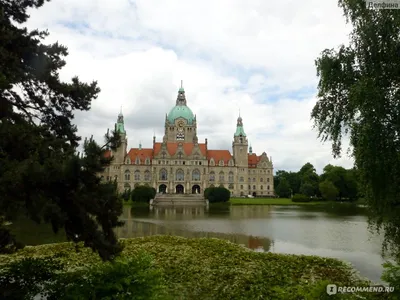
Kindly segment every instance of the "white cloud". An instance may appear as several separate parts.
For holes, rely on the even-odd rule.
[[[333,47],[346,42],[349,31],[335,0],[319,1],[315,0],[270,2],[262,0],[245,1],[241,0],[186,1],[142,0],[133,1],[77,0],[53,1],[31,12],[29,28],[50,29],[49,41],[57,41],[68,46],[70,54],[67,58],[67,65],[62,71],[62,78],[68,80],[75,75],[86,81],[97,80],[102,90],[91,111],[76,113],[76,121],[81,135],[86,136],[94,135],[100,141],[107,128],[113,127],[121,105],[124,113],[129,145],[136,148],[140,140],[144,147],[151,147],[154,129],[158,140],[162,139],[165,116],[175,103],[178,86],[183,78],[189,105],[197,116],[200,142],[208,137],[209,147],[230,149],[239,108],[254,152],[261,153],[265,151],[273,157],[275,169],[297,170],[308,161],[314,164],[319,172],[328,162],[350,167],[353,161],[346,157],[333,161],[329,144],[323,145],[317,140],[317,133],[311,129],[310,112],[315,103],[316,81],[314,61],[323,49]]]

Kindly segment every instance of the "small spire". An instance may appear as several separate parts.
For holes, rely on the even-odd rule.
[[[240,112],[240,107],[239,110],[239,119],[241,117]]]
[[[249,154],[252,154],[253,153],[251,144],[250,142],[249,150]]]
[[[140,140],[139,145],[139,150],[143,149],[142,148],[142,145]]]
[[[183,80],[181,80],[181,89],[183,89]]]

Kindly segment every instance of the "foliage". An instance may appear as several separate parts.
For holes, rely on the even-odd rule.
[[[164,279],[165,292],[173,299],[303,299],[326,299],[326,282],[333,283],[343,286],[361,286],[371,284],[356,278],[350,266],[335,259],[312,256],[305,256],[287,255],[272,253],[258,253],[224,240],[206,238],[190,239],[172,236],[154,236],[150,237],[121,240],[124,246],[121,257],[115,262],[124,261],[121,267],[112,271],[108,269],[111,264],[101,262],[98,256],[88,249],[79,244],[77,253],[73,244],[65,243],[27,247],[12,255],[0,255],[0,266],[18,261],[24,258],[35,257],[44,258],[59,253],[54,259],[64,263],[71,273],[70,282],[74,279],[88,283],[89,279],[80,279],[78,274],[87,270],[98,270],[93,273],[101,277],[89,282],[105,286],[111,286],[111,291],[119,285],[115,282],[120,282],[123,287],[127,285],[109,274],[116,274],[116,278],[132,278],[127,272],[131,269],[132,274],[140,274],[144,270],[149,270],[150,274],[155,273],[156,278],[161,273],[156,270],[159,268]],[[147,264],[148,260],[144,259],[145,263],[137,263],[136,267],[128,268],[128,259],[138,257],[142,252],[146,252],[153,257],[154,268]],[[143,289],[147,287],[153,283],[148,278],[146,273],[138,280],[146,278]],[[347,294],[343,299],[356,299],[354,294]],[[78,292],[78,283],[70,291]],[[85,297],[86,288],[81,292]],[[369,295],[365,295],[367,299],[372,299]]]
[[[64,264],[57,260],[51,257],[42,258],[28,257],[12,263],[4,267],[0,272],[0,299],[33,299],[34,296],[43,292],[44,284],[47,282],[55,280],[58,278],[58,271],[64,269]]]
[[[54,283],[49,286],[50,294],[48,300],[65,300],[69,299],[73,300],[98,299],[127,299],[131,300],[138,299],[142,300],[149,299],[165,299],[167,298],[164,292],[163,279],[161,269],[154,265],[152,257],[145,252],[132,258],[116,259],[113,263],[109,262],[85,268],[77,271],[65,273]]]
[[[290,186],[286,178],[283,178],[279,180],[279,184],[276,186],[275,190],[276,194],[283,198],[287,198],[291,197],[291,193]]]
[[[394,292],[390,294],[391,299],[400,299],[400,265],[398,264],[394,264],[390,262],[386,262],[384,265],[384,271],[382,275],[382,280],[388,283],[392,287],[394,287]]]
[[[295,202],[310,202],[311,200],[312,199],[308,196],[303,194],[295,194],[294,196],[293,194],[292,201]]]
[[[327,200],[331,201],[335,200],[339,193],[339,191],[336,187],[330,180],[327,179],[325,180],[319,184],[319,189],[322,196],[325,200]]]
[[[137,202],[142,202],[149,203],[152,198],[153,200],[156,194],[156,190],[154,188],[143,185],[140,185],[135,187],[131,194],[131,197],[132,201]]]
[[[27,9],[43,6],[44,0],[27,0],[25,1],[8,1],[0,6],[0,16],[2,27],[0,38],[0,192],[0,210],[6,220],[14,220],[24,207],[32,221],[51,223],[54,231],[64,229],[68,238],[73,241],[84,241],[85,245],[97,251],[103,259],[111,259],[121,250],[114,233],[113,229],[122,224],[117,220],[122,211],[122,204],[118,197],[115,183],[102,183],[97,175],[109,164],[112,158],[106,158],[104,154],[108,147],[115,149],[119,143],[119,136],[117,132],[107,133],[105,146],[101,147],[95,143],[93,139],[85,140],[82,156],[76,151],[81,139],[76,133],[78,128],[72,123],[75,111],[79,110],[84,111],[89,110],[92,102],[97,96],[100,90],[95,82],[87,84],[74,77],[70,83],[60,82],[59,71],[65,64],[64,58],[67,54],[67,48],[57,43],[50,45],[41,44],[48,33],[35,30],[30,32],[22,26],[28,20]],[[16,243],[11,238],[6,227],[0,226],[0,241],[8,240],[10,247],[0,243],[3,248],[12,249]]]
[[[126,189],[121,193],[120,197],[121,195],[121,197],[124,201],[128,201],[132,199],[131,198],[132,193],[131,189]]]
[[[50,300],[55,299],[136,299],[165,299],[162,273],[160,268],[155,267],[152,257],[145,253],[136,253],[133,257],[119,258],[112,262],[99,263],[94,265],[85,265],[84,267],[68,271],[65,256],[56,255],[36,258],[30,257],[10,263],[0,273],[0,297],[8,299],[31,299],[40,294]]]
[[[299,174],[301,184],[300,185],[300,193],[309,196],[309,197],[318,195],[319,190],[318,187],[319,181],[319,177],[317,173],[316,172],[315,168],[312,164],[308,162],[300,169]]]
[[[211,203],[224,202],[228,202],[230,198],[230,194],[231,194],[229,190],[223,187],[209,187],[211,188],[206,188],[204,191],[204,197]]]
[[[358,196],[357,175],[356,170],[352,169],[346,170],[345,168],[338,166],[334,166],[329,164],[323,168],[323,173],[320,177],[320,180],[323,181],[327,180],[334,184],[337,190],[337,194],[339,201],[346,199],[354,200]]]
[[[400,16],[396,10],[375,10],[367,8],[363,0],[340,0],[339,5],[343,10],[348,23],[352,25],[349,44],[340,46],[338,50],[326,49],[316,61],[317,74],[320,78],[318,89],[318,100],[312,111],[311,116],[322,140],[332,142],[332,152],[335,157],[340,156],[342,151],[342,138],[344,134],[350,137],[351,150],[368,205],[372,212],[371,219],[376,226],[385,230],[385,246],[390,245],[400,262],[400,141],[399,137],[400,125],[400,101],[399,78],[400,62],[398,58],[400,47]]]

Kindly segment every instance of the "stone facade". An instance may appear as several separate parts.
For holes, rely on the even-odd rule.
[[[112,163],[101,176],[106,180],[117,180],[120,191],[140,185],[146,185],[154,187],[158,192],[175,193],[202,193],[207,187],[218,186],[223,186],[231,191],[232,196],[241,196],[248,195],[270,197],[274,195],[272,159],[264,152],[259,156],[252,152],[252,146],[248,147],[248,141],[244,130],[242,117],[238,117],[232,145],[232,153],[228,150],[216,150],[208,149],[207,138],[204,143],[199,143],[197,137],[197,126],[196,117],[187,105],[184,88],[180,87],[176,104],[166,116],[165,123],[165,133],[162,142],[157,142],[153,136],[153,148],[131,148],[128,152],[126,135],[123,116],[119,114],[116,125],[122,139],[121,146],[112,154],[110,150],[107,154],[115,157]]]

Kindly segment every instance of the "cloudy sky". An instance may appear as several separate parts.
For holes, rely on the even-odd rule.
[[[336,0],[283,0],[277,1],[253,0],[54,0],[38,10],[32,10],[28,28],[49,29],[49,42],[58,41],[68,47],[67,65],[61,72],[62,79],[69,80],[74,74],[87,81],[97,80],[102,90],[90,112],[78,113],[75,121],[82,136],[93,135],[100,142],[107,128],[112,128],[122,105],[128,137],[128,147],[137,147],[140,141],[144,147],[151,147],[153,131],[158,141],[162,140],[165,116],[175,103],[178,88],[182,79],[189,106],[197,116],[200,143],[208,137],[209,149],[230,149],[239,109],[243,119],[245,131],[253,148],[253,152],[260,154],[264,151],[273,158],[275,171],[280,169],[296,171],[306,162],[311,162],[319,173],[327,163],[351,167],[354,162],[345,153],[341,159],[332,159],[330,144],[320,143],[310,120],[310,112],[316,101],[317,78],[314,62],[322,50],[347,43],[350,29],[346,24]]]

